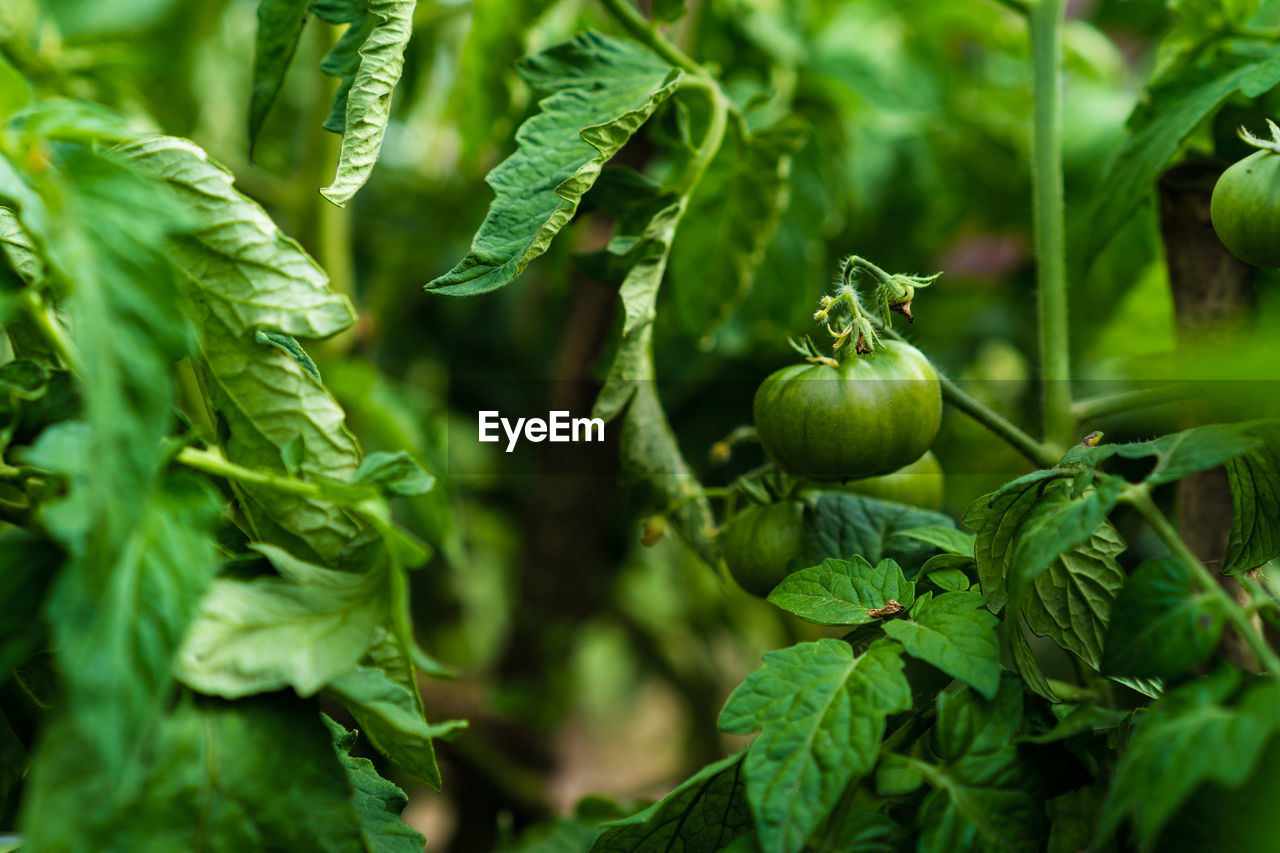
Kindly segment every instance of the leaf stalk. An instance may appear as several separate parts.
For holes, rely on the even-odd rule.
[[[1193,573],[1197,583],[1205,592],[1218,600],[1228,620],[1257,657],[1269,676],[1280,683],[1280,658],[1254,626],[1246,612],[1222,586],[1213,574],[1189,548],[1173,526],[1151,499],[1149,486],[1138,484],[1128,488],[1121,498],[1139,512],[1175,558],[1187,565]]]

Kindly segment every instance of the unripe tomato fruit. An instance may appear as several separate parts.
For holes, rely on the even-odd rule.
[[[941,465],[932,451],[927,451],[920,459],[890,474],[850,481],[838,487],[840,490],[932,510],[939,510],[942,506],[944,490],[944,480]]]
[[[1238,258],[1253,265],[1266,268],[1280,268],[1280,154],[1270,150],[1259,150],[1229,167],[1219,178],[1212,193],[1210,213],[1213,226],[1224,245]]]
[[[818,480],[845,480],[886,474],[917,461],[930,447],[939,431],[941,416],[941,393],[937,375],[927,358],[911,345],[890,339],[872,353],[848,356],[836,366],[817,363],[797,364],[780,369],[765,379],[756,392],[753,409],[757,433],[766,452],[780,468],[797,477]]]
[[[754,505],[736,514],[721,533],[718,539],[722,554],[734,578],[744,590],[761,597],[766,597],[774,587],[786,577],[788,562],[799,555],[803,549],[804,526],[804,503],[797,500],[788,500],[766,505]]]

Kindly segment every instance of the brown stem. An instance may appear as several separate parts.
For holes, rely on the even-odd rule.
[[[1215,161],[1199,160],[1181,164],[1167,171],[1159,181],[1160,225],[1166,255],[1180,350],[1196,347],[1222,323],[1246,311],[1253,300],[1249,285],[1249,267],[1226,250],[1213,229],[1209,212],[1213,186],[1223,168]],[[1177,523],[1180,535],[1192,552],[1211,570],[1221,567],[1232,519],[1231,493],[1224,469],[1219,468],[1179,480],[1177,487]],[[1237,665],[1250,666],[1253,655],[1230,633],[1223,650]],[[1180,410],[1184,427],[1204,422],[1207,413],[1191,401]],[[1232,578],[1219,576],[1219,583],[1239,602],[1244,592]]]

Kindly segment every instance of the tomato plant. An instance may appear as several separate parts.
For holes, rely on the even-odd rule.
[[[1280,370],[1272,141],[1255,135],[1280,109],[1280,3],[1151,0],[815,0],[808,2],[637,0],[4,0],[0,24],[0,851],[268,850],[562,853],[1273,849],[1280,696]]]

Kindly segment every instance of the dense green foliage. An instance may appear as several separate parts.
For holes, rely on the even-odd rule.
[[[1232,258],[1207,226],[1212,184],[1280,110],[1280,3],[1275,0],[805,0],[463,0],[3,0],[0,12],[0,851],[273,850],[550,853],[1274,849],[1280,754],[1280,274]],[[590,413],[607,423],[604,447],[539,445],[527,456],[475,441],[477,411]],[[1264,185],[1247,183],[1212,221],[1273,249]],[[929,453],[916,491],[872,491],[839,481],[895,471]],[[1275,256],[1238,247],[1244,260],[1270,266]]]

